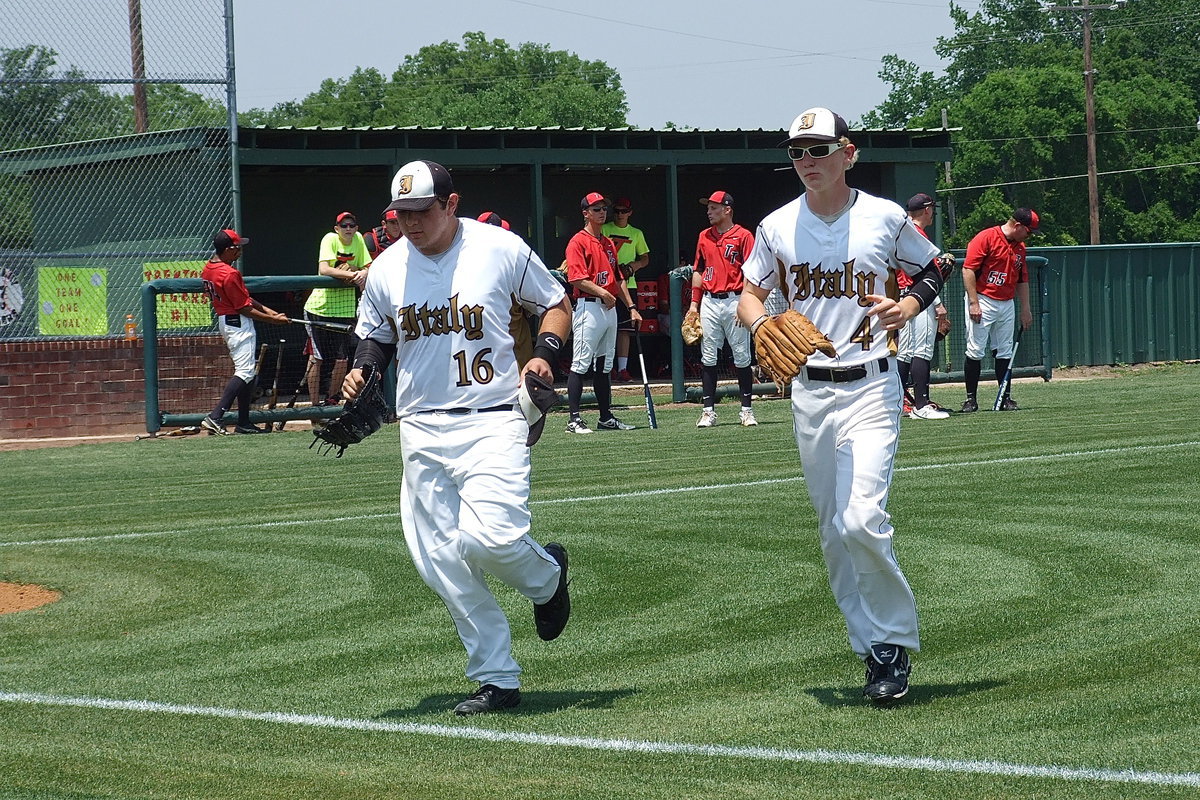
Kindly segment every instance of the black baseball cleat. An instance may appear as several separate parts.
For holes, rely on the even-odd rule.
[[[209,416],[205,416],[201,421],[200,426],[211,435],[227,435],[226,429],[215,420]]]
[[[257,427],[253,425],[242,425],[238,424],[234,429],[235,434],[263,434],[268,433],[268,431]]]
[[[540,638],[545,641],[550,641],[558,637],[565,627],[570,616],[571,608],[568,586],[568,560],[567,553],[563,545],[551,542],[543,548],[560,566],[559,582],[554,595],[546,603],[534,605],[535,627]]]
[[[972,398],[968,398],[962,405],[960,413],[972,413],[978,411],[978,405],[976,399]]]
[[[1019,410],[1019,407],[1012,398],[1005,396],[1002,400],[999,410],[1002,411],[1014,411]]]
[[[471,696],[455,706],[454,713],[459,716],[466,716],[492,712],[515,707],[519,705],[521,701],[519,688],[504,689],[491,684],[484,684]]]
[[[909,685],[910,661],[906,650],[903,646],[888,644],[875,644],[866,658],[866,684],[863,694],[878,705],[888,705],[903,698],[908,693]]]

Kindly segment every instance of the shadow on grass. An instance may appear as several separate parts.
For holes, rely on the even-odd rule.
[[[610,709],[617,700],[637,694],[636,688],[604,691],[573,691],[551,692],[544,691],[522,692],[521,703],[518,707],[500,712],[506,715],[531,715],[552,713],[570,708],[581,709]],[[465,699],[467,695],[438,694],[424,698],[412,708],[392,709],[377,715],[375,719],[399,719],[438,714],[452,713],[455,705]]]
[[[1006,686],[1005,682],[995,681],[975,681],[975,682],[952,684],[913,684],[907,695],[893,707],[901,707],[911,705],[922,705]],[[804,690],[824,706],[831,707],[860,705],[865,706],[873,705],[864,696],[860,687],[819,687]],[[879,708],[889,708],[887,705]]]

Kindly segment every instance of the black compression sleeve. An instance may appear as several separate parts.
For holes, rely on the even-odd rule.
[[[941,272],[936,262],[931,261],[922,271],[913,277],[913,284],[903,293],[902,297],[910,296],[917,299],[922,310],[928,308],[934,301],[941,290],[944,282]]]
[[[384,344],[368,337],[360,340],[355,352],[353,362],[353,368],[360,368],[364,365],[369,363],[385,370],[387,365],[395,355],[395,344]]]

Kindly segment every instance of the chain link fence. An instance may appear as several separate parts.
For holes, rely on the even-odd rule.
[[[139,289],[146,279],[198,277],[215,231],[235,223],[235,177],[228,100],[230,94],[227,37],[230,0],[4,0],[0,45],[0,341],[127,336],[142,329]],[[215,329],[208,300],[202,293],[160,296],[157,316],[160,331],[169,334],[210,333]]]

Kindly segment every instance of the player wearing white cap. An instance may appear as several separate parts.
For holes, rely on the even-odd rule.
[[[868,666],[864,694],[880,705],[896,701],[908,692],[909,651],[920,649],[915,598],[894,556],[892,541],[893,530],[886,507],[899,433],[901,390],[895,367],[892,334],[935,299],[944,279],[935,260],[939,251],[917,231],[898,204],[849,187],[845,175],[859,157],[843,118],[824,108],[812,108],[795,117],[784,144],[806,192],[769,215],[759,225],[754,248],[742,269],[746,284],[739,303],[739,318],[754,332],[767,318],[763,303],[772,289],[782,288],[794,309],[810,318],[836,346],[837,357],[814,353],[791,385],[794,430],[808,490],[817,514],[821,544],[834,596],[846,620],[852,649]],[[913,287],[900,297],[892,274],[899,269],[914,275]]]
[[[446,604],[468,656],[466,674],[480,689],[454,708],[460,716],[514,707],[520,702],[520,668],[513,656],[509,622],[486,583],[488,573],[532,600],[537,634],[546,641],[557,638],[570,617],[566,548],[554,542],[541,547],[529,534],[530,452],[525,442],[530,429],[517,404],[521,375],[529,370],[553,382],[551,366],[570,326],[571,310],[561,287],[522,238],[499,227],[456,216],[460,199],[445,168],[431,161],[415,161],[403,166],[393,178],[391,210],[396,210],[404,238],[384,251],[371,269],[360,305],[356,333],[362,339],[342,390],[349,400],[363,387],[362,366],[383,367],[394,357],[397,376],[396,401],[403,461],[401,519],[407,545],[420,575]],[[522,371],[517,365],[509,324],[513,300],[543,318],[534,353]]]

